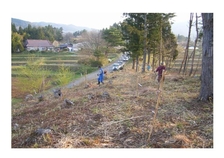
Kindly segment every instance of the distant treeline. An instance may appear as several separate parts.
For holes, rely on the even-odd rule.
[[[48,40],[52,42],[56,40],[57,41],[62,41],[63,39],[63,31],[62,27],[58,28],[53,27],[50,25],[43,27],[32,27],[29,23],[28,27],[25,28],[19,27],[18,30],[13,22],[11,25],[11,43],[12,53],[20,52],[24,51],[24,44],[27,39],[37,39]]]
[[[19,27],[17,31],[16,27],[14,23],[10,24],[12,25],[11,29],[12,33],[16,33],[22,36],[24,41],[27,39],[37,39],[48,40],[52,42],[55,40],[60,41],[63,39],[62,33],[63,35],[63,29],[62,27],[58,28],[54,27],[50,25],[43,27],[40,26],[38,27],[33,26],[33,27],[29,24],[28,23],[28,27],[25,28]]]

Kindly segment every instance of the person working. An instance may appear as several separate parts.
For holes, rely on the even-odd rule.
[[[154,71],[158,73],[158,76],[157,81],[160,82],[162,77],[163,72],[166,71],[165,64],[165,62],[162,62],[160,65],[160,66]],[[163,82],[165,80],[165,76],[163,76]]]
[[[103,80],[104,78],[104,72],[102,68],[100,67],[102,66],[98,66],[99,70],[99,74],[97,74],[98,76],[98,85],[100,85],[100,83],[104,84]]]

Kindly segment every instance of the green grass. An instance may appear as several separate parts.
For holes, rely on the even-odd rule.
[[[84,65],[77,62],[81,59],[85,59],[90,58],[85,55],[82,55],[78,53],[62,52],[57,53],[55,52],[25,52],[17,54],[11,54],[11,76],[13,81],[12,84],[16,92],[12,94],[19,94],[23,95],[22,89],[24,89],[24,86],[28,89],[35,89],[30,87],[30,84],[39,84],[34,86],[36,90],[40,86],[42,82],[46,81],[44,89],[47,90],[57,86],[68,84],[72,81],[81,77],[85,74],[91,73],[97,70],[97,67],[92,67],[89,65]],[[60,67],[63,66],[69,70],[69,77],[64,74],[68,71],[60,72]],[[108,54],[108,58],[115,60],[118,56],[118,54]],[[18,88],[16,87],[14,82],[20,82],[22,87]],[[29,82],[29,86],[25,86],[26,82]],[[35,64],[37,64],[35,69],[31,70],[31,69],[35,67]],[[29,69],[30,66],[30,71]]]
[[[97,70],[97,68],[84,65],[81,65],[77,66],[69,66],[71,73],[75,75],[76,77],[74,78],[78,78],[81,77],[81,74],[85,74],[87,71],[87,74],[93,72]],[[43,69],[49,70],[48,76],[50,77],[53,76],[57,75],[59,67],[59,63],[58,65],[43,65]],[[22,66],[12,66],[11,73],[12,77],[21,76],[20,70],[22,69]]]
[[[70,56],[72,55],[68,56],[70,55],[66,56],[61,56],[55,55],[57,56],[46,56],[34,57],[37,59],[41,58],[42,57],[43,57],[47,60],[51,61],[52,60],[60,61],[61,60],[75,60],[75,61],[79,59],[79,57],[77,56]],[[20,61],[26,61],[27,60],[27,56],[21,57],[16,57],[18,56],[14,57],[10,60],[13,62]]]
[[[12,105],[15,105],[23,101],[23,99],[13,98],[12,99]]]
[[[86,65],[82,64],[78,64],[77,62],[79,58],[83,58],[83,56],[79,55],[74,56],[74,54],[68,53],[59,54],[55,53],[38,53],[34,54],[30,53],[12,54],[12,63],[11,70],[13,93],[12,101],[12,105],[20,101],[13,98],[13,97],[20,98],[27,93],[33,92],[32,88],[37,92],[41,92],[42,90],[46,90],[50,89],[54,87],[62,86],[70,83],[70,82],[83,76],[84,74],[93,72],[97,70],[97,67],[93,67]],[[42,83],[44,83],[44,87],[41,88]]]
[[[108,59],[116,60],[117,59],[119,55],[114,53],[115,54],[110,54],[108,55]]]
[[[56,56],[73,55],[77,53],[63,52],[58,52],[60,53],[54,52],[37,52],[39,51],[35,52],[31,53],[32,52],[25,51],[21,53],[16,53],[12,54],[12,57],[26,57],[30,55],[34,54],[39,57],[48,57],[53,55]]]

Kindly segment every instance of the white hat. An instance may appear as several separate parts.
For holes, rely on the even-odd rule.
[[[165,62],[160,62],[162,63],[160,64],[165,66]]]

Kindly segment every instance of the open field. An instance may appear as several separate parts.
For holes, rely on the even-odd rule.
[[[81,77],[86,74],[88,74],[98,69],[97,66],[94,67],[83,64],[78,63],[79,59],[84,59],[88,56],[84,55],[80,55],[79,53],[68,53],[62,52],[64,53],[45,52],[41,52],[31,53],[26,52],[24,53],[16,54],[12,54],[11,68],[12,84],[12,98],[22,99],[29,93],[28,91],[22,92],[20,87],[17,86],[19,81],[18,82],[18,77],[25,77],[26,73],[21,73],[22,69],[24,71],[24,67],[31,58],[34,61],[38,60],[43,59],[43,62],[41,64],[41,69],[46,70],[47,70],[47,75],[44,75],[47,77],[47,81],[52,83],[46,87],[45,86],[45,90],[49,89],[53,87],[57,86],[54,81],[53,81],[55,77],[57,77],[59,72],[58,72],[61,66],[68,68],[73,77],[71,79],[68,83],[71,81]],[[111,54],[110,53],[109,58],[114,59],[116,59],[118,55],[116,54]],[[40,78],[42,77],[41,75]]]

